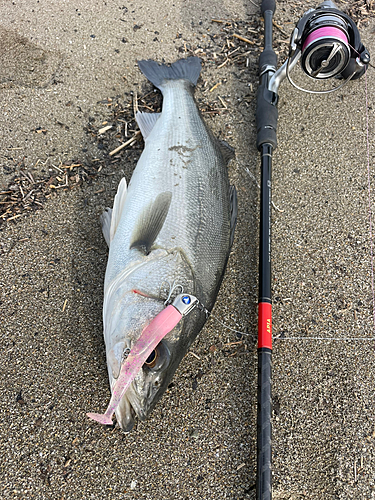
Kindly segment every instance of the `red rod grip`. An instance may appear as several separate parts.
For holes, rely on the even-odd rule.
[[[267,348],[272,350],[272,304],[267,302],[260,302],[258,305],[258,348]]]

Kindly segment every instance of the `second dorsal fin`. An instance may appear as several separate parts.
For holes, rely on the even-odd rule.
[[[136,116],[136,120],[139,127],[141,131],[143,138],[146,139],[150,134],[158,119],[161,115],[161,113],[151,113],[137,112]]]

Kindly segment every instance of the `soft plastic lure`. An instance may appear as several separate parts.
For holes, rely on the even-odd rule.
[[[87,413],[88,417],[104,425],[112,425],[112,418],[114,413],[126,391],[149,356],[166,334],[173,330],[173,329],[185,315],[189,313],[198,303],[198,299],[192,295],[186,294],[179,294],[175,300],[158,314],[142,332],[142,334],[133,346],[128,356],[121,367],[120,373],[113,388],[111,399],[105,414],[91,413]]]

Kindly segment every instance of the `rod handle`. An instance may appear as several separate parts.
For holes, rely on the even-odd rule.
[[[263,78],[258,88],[257,97],[256,117],[257,131],[257,139],[256,143],[259,151],[261,150],[263,144],[270,144],[274,150],[277,146],[277,129],[278,115],[277,102],[272,102],[278,98],[275,94],[268,90],[268,79]]]
[[[261,347],[258,351],[258,403],[257,434],[257,500],[271,500],[272,496],[271,449],[271,414],[272,410],[271,399],[271,375],[272,353],[271,349]]]
[[[274,0],[263,0],[261,6],[261,12],[264,17],[264,13],[268,10],[272,11],[272,13],[274,13],[276,9],[276,1]]]

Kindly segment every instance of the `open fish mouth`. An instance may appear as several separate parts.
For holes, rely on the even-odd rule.
[[[146,398],[139,398],[135,389],[132,384],[124,395],[118,407],[116,408],[115,413],[116,418],[119,425],[123,431],[127,432],[131,431],[134,426],[137,418],[140,421],[145,421],[151,411],[153,398],[148,399]]]
[[[135,424],[135,420],[138,415],[129,400],[126,393],[125,394],[115,412],[116,418],[121,428],[125,432],[130,432],[133,428]]]

